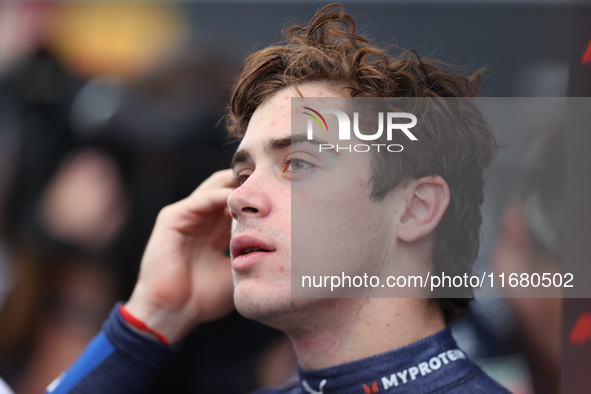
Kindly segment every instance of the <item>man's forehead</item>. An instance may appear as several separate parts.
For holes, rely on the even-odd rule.
[[[251,150],[264,148],[264,146],[270,139],[278,139],[289,138],[291,134],[291,121],[290,112],[288,107],[287,115],[283,114],[279,115],[276,113],[267,117],[269,118],[256,119],[252,118],[245,134],[239,146],[238,150],[247,148]]]
[[[241,142],[240,147],[247,145],[249,146],[254,143],[257,145],[262,146],[263,141],[269,138],[282,138],[290,135],[291,116],[291,98],[295,96],[291,89],[284,89],[275,95],[257,108],[250,120],[244,137]]]
[[[281,90],[276,93],[256,109],[251,118],[241,145],[248,144],[252,140],[257,140],[257,144],[261,144],[263,139],[274,138],[283,138],[289,135],[291,131],[291,122],[292,112],[291,110],[292,98],[304,99],[308,97],[321,98],[337,97],[338,96],[333,89],[322,83],[301,84],[297,89],[292,86]],[[301,108],[294,116],[303,115]]]

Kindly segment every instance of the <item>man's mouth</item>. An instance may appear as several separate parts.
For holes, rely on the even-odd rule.
[[[265,252],[269,252],[269,250],[257,248],[248,248],[244,250],[243,250],[241,254],[241,255],[245,255],[250,253],[253,252],[258,251]]]
[[[233,258],[251,254],[257,252],[261,252],[270,253],[275,251],[275,249],[270,243],[259,238],[247,235],[238,235],[233,237],[230,246],[230,250]]]
[[[236,271],[243,271],[255,265],[272,254],[276,250],[270,240],[264,240],[258,237],[242,234],[233,237],[230,244],[230,249],[232,257],[232,268]]]

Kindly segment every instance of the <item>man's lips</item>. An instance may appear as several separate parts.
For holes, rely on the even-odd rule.
[[[275,252],[275,247],[268,241],[254,236],[246,235],[235,235],[230,242],[230,251],[233,258],[232,261],[232,268],[235,270],[245,269],[253,265],[269,254]]]

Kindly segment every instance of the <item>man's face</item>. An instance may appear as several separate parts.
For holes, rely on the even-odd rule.
[[[292,256],[298,273],[307,267],[322,265],[329,270],[336,269],[367,271],[366,262],[375,265],[383,262],[394,231],[382,204],[370,201],[371,184],[370,179],[369,154],[353,153],[318,152],[318,146],[304,140],[296,143],[296,131],[291,132],[291,97],[300,97],[293,88],[287,88],[274,95],[254,112],[245,135],[235,156],[233,166],[239,185],[227,200],[233,219],[233,237],[231,242],[232,264],[235,288],[234,298],[237,309],[245,316],[287,331],[305,315],[320,313],[331,304],[317,299],[291,299]],[[322,84],[308,84],[299,88],[304,97],[337,97]],[[328,143],[338,143],[335,136],[317,134]],[[302,125],[306,124],[305,114],[295,114],[302,117]],[[339,271],[331,274],[341,275]]]

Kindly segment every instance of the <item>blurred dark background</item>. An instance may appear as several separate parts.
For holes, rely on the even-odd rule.
[[[0,374],[19,394],[39,393],[72,362],[98,330],[116,300],[126,299],[133,289],[142,253],[159,209],[186,196],[215,170],[227,167],[236,144],[225,137],[223,118],[232,84],[245,55],[278,41],[282,26],[295,20],[305,23],[322,4],[314,2],[124,2],[88,1],[82,2],[22,1],[0,3]],[[343,2],[363,32],[396,54],[396,46],[472,70],[483,69],[483,97],[539,97],[590,96],[591,55],[584,57],[591,33],[580,26],[591,26],[589,4],[560,2],[477,1]],[[221,321],[198,328],[149,392],[154,393],[238,393],[286,381],[294,372],[294,359],[284,335],[234,314]],[[528,331],[535,323],[522,319],[523,306],[494,299],[476,302],[470,317],[454,326],[455,338],[496,378],[516,393],[552,393],[558,391],[561,303],[553,300],[537,308],[555,311],[546,315],[551,347],[539,355],[523,337],[536,337]],[[528,197],[514,192],[531,164],[525,153],[548,133],[564,138],[564,131],[530,130],[502,137],[513,144],[490,170],[483,249],[478,264],[489,264],[497,238],[497,224],[500,218],[511,224],[518,215],[508,196]],[[562,204],[560,193],[553,204]]]

